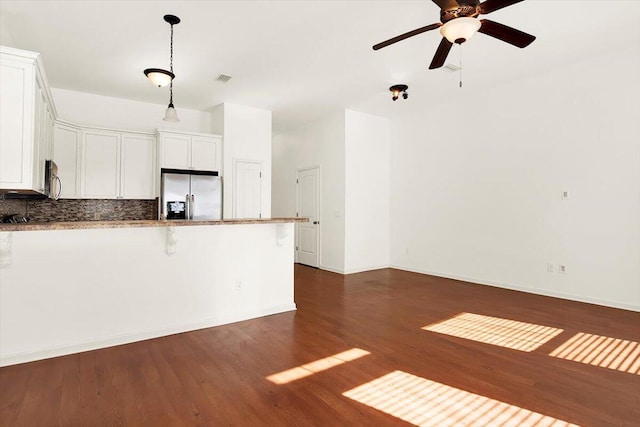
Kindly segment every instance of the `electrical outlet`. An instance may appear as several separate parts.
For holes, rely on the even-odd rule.
[[[97,221],[101,220],[101,214],[97,212],[95,213],[94,214],[94,220],[98,220]]]
[[[564,200],[568,200],[569,196],[568,190],[562,190],[561,195],[561,199]]]
[[[561,274],[565,274],[567,271],[567,269],[565,265],[560,264],[559,267],[559,273]]]
[[[552,273],[554,272],[554,267],[553,263],[547,263],[547,267],[546,265],[547,272]]]
[[[235,285],[235,290],[237,291],[241,291],[242,287],[242,283],[241,280],[236,280]]]

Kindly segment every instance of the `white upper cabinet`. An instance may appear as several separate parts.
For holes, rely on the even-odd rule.
[[[155,198],[155,176],[156,140],[154,136],[123,133],[121,143],[121,174],[120,172],[121,186],[120,195],[126,199],[151,199]]]
[[[160,147],[160,161],[159,163],[161,168],[186,169],[221,172],[222,166],[222,137],[215,135],[210,135],[163,131],[158,131],[158,139]]]
[[[0,145],[0,193],[15,191],[25,193],[44,192],[44,163],[49,155],[52,133],[51,129],[55,115],[55,108],[52,103],[44,72],[37,53],[0,46],[0,53]]]
[[[165,168],[184,169],[189,169],[191,165],[191,137],[183,135],[161,133],[160,137],[161,157],[162,155],[161,167]]]
[[[83,130],[82,153],[83,158],[82,165],[82,198],[118,198],[120,195],[120,175],[119,171],[121,134],[117,132],[106,131],[102,130]]]
[[[81,137],[81,131],[79,127],[60,123],[55,123],[53,135],[52,154],[52,158],[58,167],[58,174],[61,184],[61,192],[60,199],[81,198],[80,185],[80,181]]]
[[[82,167],[81,194],[83,198],[114,199],[155,199],[155,161],[156,153],[155,149],[156,141],[153,135],[97,129],[83,129],[82,134]]]
[[[199,137],[195,136],[191,138],[191,167],[195,170],[205,170],[220,171],[221,167],[220,168],[221,157],[219,153],[221,150],[221,141],[219,138],[209,137]]]

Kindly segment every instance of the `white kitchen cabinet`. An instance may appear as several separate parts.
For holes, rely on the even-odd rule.
[[[65,199],[81,198],[80,185],[80,179],[81,139],[81,129],[74,125],[59,123],[59,122],[54,125],[52,152],[52,158],[58,167],[58,174],[61,184],[61,193],[60,198]]]
[[[44,192],[45,170],[45,161],[51,158],[52,135],[53,119],[50,107],[46,100],[45,91],[40,82],[36,79],[36,94],[35,99],[36,103],[34,129],[34,160],[34,173],[38,191]]]
[[[161,155],[161,167],[165,168],[184,169],[189,169],[191,166],[191,137],[186,135],[169,134],[163,133],[159,136]]]
[[[212,135],[188,133],[164,131],[157,132],[160,149],[160,159],[159,163],[161,168],[184,169],[188,169],[221,172],[222,166],[222,138],[216,135]]]
[[[155,199],[155,150],[156,140],[152,135],[99,129],[83,129],[82,134],[82,165],[81,194],[83,198],[116,199]]]
[[[154,136],[150,135],[135,134],[123,133],[121,143],[121,156],[120,169],[121,189],[120,194],[122,198],[129,199],[151,199],[155,198],[155,179],[156,140]]]
[[[191,167],[195,170],[205,170],[220,171],[220,164],[221,158],[219,153],[221,146],[221,142],[219,138],[211,137],[203,137],[195,136],[191,138]]]
[[[82,168],[81,193],[83,198],[113,199],[120,197],[120,175],[119,171],[121,134],[117,132],[102,130],[83,130],[82,135]]]
[[[46,81],[46,77],[37,53],[1,46],[0,52],[0,124],[0,193],[15,191],[25,193],[44,192],[44,163],[48,156],[52,125],[55,114],[55,110]]]

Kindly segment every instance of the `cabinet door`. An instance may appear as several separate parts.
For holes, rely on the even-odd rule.
[[[32,189],[33,171],[33,119],[35,95],[34,90],[34,70],[33,65],[3,58],[0,67],[0,121],[0,182],[0,189]]]
[[[53,140],[54,124],[54,120],[52,115],[51,108],[50,104],[47,104],[46,117],[45,142],[46,144],[46,150],[45,159],[53,159]]]
[[[81,193],[83,198],[115,198],[119,197],[120,179],[119,169],[120,149],[120,134],[115,132],[92,130],[83,131],[82,156],[83,160]]]
[[[218,165],[218,141],[216,138],[200,137],[193,136],[191,142],[191,156],[192,158],[191,167],[196,170],[213,171],[219,170]]]
[[[36,83],[34,118],[34,138],[33,161],[33,188],[40,192],[44,192],[44,167],[47,154],[46,134],[47,118],[47,107],[41,87]]]
[[[60,198],[80,198],[80,169],[79,165],[80,153],[80,130],[76,128],[59,124],[55,124],[54,131],[52,153],[52,158],[58,167],[58,177],[60,178],[62,190]]]
[[[138,135],[137,134],[122,134],[121,153],[121,196],[126,199],[155,199],[155,183],[154,179],[155,163],[155,138],[151,136]]]
[[[190,167],[190,160],[191,156],[190,149],[190,143],[191,139],[189,136],[161,134],[160,138],[161,142],[161,167],[164,168],[187,169]]]

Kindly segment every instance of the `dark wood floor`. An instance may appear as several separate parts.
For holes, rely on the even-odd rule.
[[[549,356],[551,352],[579,332],[640,342],[640,314],[388,269],[345,276],[296,265],[295,274],[297,311],[183,334],[0,369],[0,424],[4,426],[201,425],[271,426],[410,425],[411,418],[391,415],[342,394],[397,370],[466,393],[476,395],[581,426],[640,426],[640,375]],[[424,330],[424,326],[449,319],[463,312],[563,329],[561,333],[535,350],[527,352]],[[287,383],[275,384],[265,377],[354,348],[366,350],[368,355]],[[514,424],[546,425],[531,418]],[[442,420],[424,425],[447,425]]]

